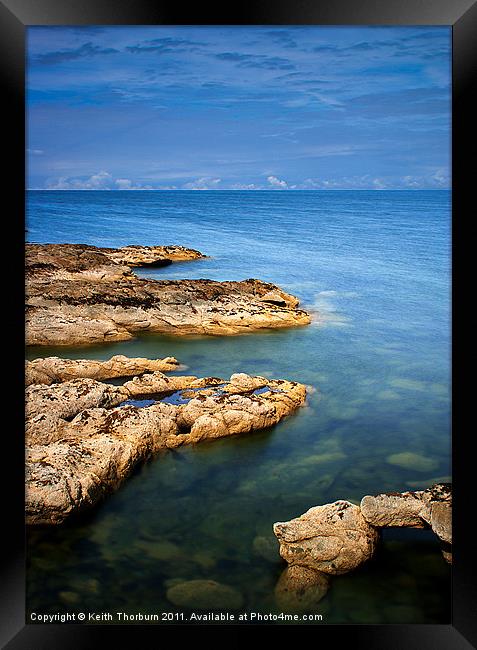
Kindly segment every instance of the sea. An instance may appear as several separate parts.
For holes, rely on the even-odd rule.
[[[271,429],[164,451],[140,466],[120,488],[85,515],[58,527],[32,529],[27,532],[27,621],[30,613],[105,612],[148,615],[159,613],[159,624],[186,623],[191,610],[176,606],[167,596],[173,586],[191,580],[213,580],[241,593],[243,613],[270,614],[277,625],[284,622],[273,591],[286,565],[279,557],[272,523],[297,517],[312,507],[343,499],[358,504],[365,494],[424,489],[437,481],[451,481],[450,373],[451,193],[445,190],[373,191],[214,191],[28,191],[26,241],[45,243],[79,243],[113,247],[135,244],[148,246],[176,244],[200,250],[207,258],[154,269],[135,269],[139,276],[154,279],[206,278],[220,281],[256,278],[276,284],[296,297],[313,318],[309,326],[233,336],[181,337],[147,334],[126,342],[70,347],[31,347],[25,352],[29,359],[54,355],[71,358],[107,359],[116,354],[153,358],[173,356],[187,367],[187,375],[228,377],[239,372],[301,382],[309,386],[306,405]],[[323,616],[318,624],[373,623],[450,623],[451,567],[443,561],[438,540],[430,530],[387,529],[375,558],[350,574],[332,577],[329,590],[314,610]]]

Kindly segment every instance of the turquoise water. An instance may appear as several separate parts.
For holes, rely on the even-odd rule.
[[[272,592],[284,566],[273,552],[266,558],[257,553],[257,536],[273,541],[272,522],[296,517],[312,506],[344,498],[358,503],[364,494],[422,488],[450,475],[450,197],[449,191],[145,192],[29,191],[27,219],[28,241],[89,243],[102,246],[178,244],[199,249],[211,258],[137,273],[148,278],[261,279],[275,283],[300,298],[302,306],[315,316],[311,325],[303,328],[230,337],[176,338],[149,334],[129,342],[77,348],[37,348],[26,351],[29,358],[52,355],[105,359],[116,353],[150,357],[174,356],[188,367],[188,375],[229,377],[234,371],[300,381],[310,386],[306,407],[271,430],[168,451],[137,469],[134,476],[86,517],[57,529],[29,531],[27,611],[113,611],[135,612],[180,611],[167,601],[166,592],[175,580],[210,579],[235,587],[244,597],[244,611],[278,611]],[[431,532],[387,531],[379,555],[356,573],[334,578],[330,590],[319,606],[325,623],[447,623],[450,619],[450,571]]]

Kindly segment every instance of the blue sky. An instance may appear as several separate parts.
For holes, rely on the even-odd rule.
[[[376,189],[450,188],[450,130],[451,32],[449,27],[326,27],[322,26],[204,27],[113,26],[109,27],[28,27],[27,108],[27,187],[49,189]]]

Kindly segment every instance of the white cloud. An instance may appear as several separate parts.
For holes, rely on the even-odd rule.
[[[305,106],[309,104],[311,100],[309,97],[303,96],[305,97],[301,97],[285,101],[283,104],[285,107],[292,108],[297,108]]]
[[[308,178],[296,187],[299,189],[374,189],[378,190],[387,189],[444,189],[450,186],[450,182],[449,175],[444,167],[430,172],[426,175],[408,175],[401,177],[373,177],[369,175],[340,177],[336,178],[321,179],[317,178]]]
[[[366,174],[362,175],[321,178],[307,178],[302,181],[286,181],[272,174],[267,169],[263,175],[267,179],[257,182],[232,182],[209,176],[203,176],[181,185],[154,183],[154,185],[144,184],[125,177],[116,178],[110,172],[102,170],[90,176],[65,176],[47,179],[44,188],[52,190],[180,190],[221,190],[225,189],[240,190],[300,190],[320,189],[324,190],[343,189],[444,189],[450,186],[450,180],[448,170],[444,167],[427,169],[425,175],[408,175],[400,177],[376,177]]]
[[[437,169],[434,174],[431,175],[431,181],[440,186],[444,186],[443,185],[447,186],[449,184],[450,180],[449,175],[446,171],[447,170],[440,168],[442,169]]]
[[[131,189],[132,185],[132,181],[129,179],[124,179],[120,178],[122,179],[116,179],[114,184],[118,187],[116,188],[123,190],[127,189]]]
[[[123,178],[115,180],[116,189],[121,190],[150,190],[155,189],[150,185],[144,185],[137,183],[135,183],[129,179]]]
[[[53,190],[145,190],[154,189],[152,186],[135,183],[129,179],[124,178],[114,179],[113,174],[103,170],[87,178],[75,177],[61,177],[46,182],[46,188]]]
[[[424,176],[413,176],[409,175],[402,177],[401,182],[405,187],[414,188],[432,188],[437,189],[442,188],[444,189],[450,187],[450,178],[449,174],[445,168],[439,168]]]
[[[340,101],[330,96],[328,96],[315,92],[308,93],[303,93],[299,96],[281,103],[286,107],[291,108],[300,108],[308,105],[312,102],[322,104],[334,108],[341,108],[345,105]]]
[[[409,175],[402,178],[402,180],[403,184],[408,187],[419,187],[420,183],[419,182],[415,177]]]
[[[46,181],[46,189],[57,190],[82,189],[86,189],[81,187],[76,187],[79,181],[75,181],[67,177],[60,177],[53,181]]]
[[[44,151],[39,149],[27,149],[27,153],[31,155],[38,156],[43,155],[44,153]]]
[[[340,101],[332,97],[317,93],[313,93],[314,97],[318,99],[321,103],[334,107],[340,108],[344,106],[343,102]]]
[[[248,184],[234,183],[236,184],[231,185],[231,189],[246,190],[250,190],[263,189],[263,187],[257,185],[252,183]]]
[[[53,181],[47,182],[47,189],[66,190],[74,189],[79,190],[102,190],[111,189],[112,181],[112,176],[109,172],[101,171],[85,179],[74,177],[61,177]]]
[[[203,177],[193,181],[184,184],[182,187],[184,189],[198,190],[217,189],[217,186],[220,184],[221,180],[220,178],[211,178]]]
[[[318,189],[323,187],[323,181],[321,181],[317,179],[308,178],[303,181],[302,186],[301,184],[302,189]]]
[[[274,187],[283,189],[287,189],[288,185],[286,181],[278,179],[276,176],[271,175],[267,177],[267,180],[272,187]]]
[[[350,176],[335,178],[320,179],[314,178],[309,178],[305,180],[301,184],[296,187],[299,189],[384,189],[389,186],[383,179],[377,178],[372,178],[366,174],[367,175],[355,176]]]
[[[109,187],[112,181],[112,175],[108,172],[104,171],[100,171],[100,172],[91,176],[85,183],[93,189],[105,189],[106,187],[110,188]]]

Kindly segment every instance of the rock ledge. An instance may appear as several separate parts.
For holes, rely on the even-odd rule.
[[[207,280],[157,280],[138,278],[130,268],[134,266],[160,265],[174,261],[204,257],[200,252],[180,247],[128,247],[120,249],[108,249],[76,244],[28,244],[26,248],[26,341],[28,345],[64,345],[126,340],[141,332],[150,332],[179,335],[233,335],[262,329],[300,326],[310,323],[310,316],[304,311],[297,308],[299,300],[276,286],[256,279],[222,282]]]
[[[254,377],[242,374],[232,376],[230,382],[217,378],[198,378],[194,376],[178,376],[168,377],[158,370],[125,382],[122,386],[115,386],[89,378],[78,378],[53,384],[32,384],[26,388],[26,518],[28,524],[58,524],[71,515],[94,505],[107,493],[117,488],[128,476],[136,464],[159,451],[231,435],[251,432],[272,426],[301,406],[306,398],[306,386],[295,382]],[[91,370],[85,365],[85,373]]]

